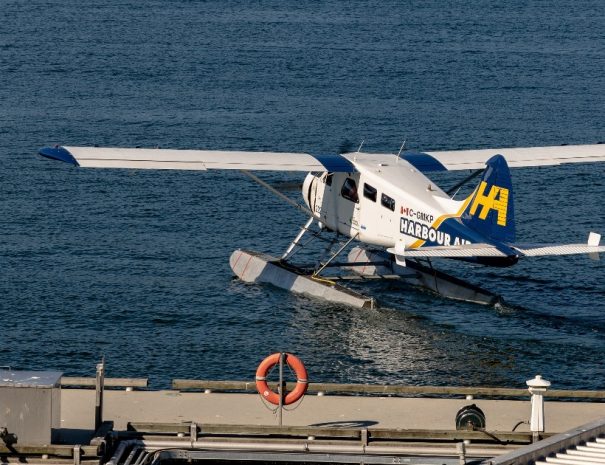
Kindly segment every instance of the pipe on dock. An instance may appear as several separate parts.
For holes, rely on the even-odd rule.
[[[149,452],[160,449],[188,449],[221,450],[239,450],[275,452],[331,453],[381,455],[399,455],[403,454],[425,456],[459,456],[458,452],[455,447],[444,448],[440,447],[431,447],[383,445],[325,444],[309,441],[297,443],[274,443],[215,441],[208,440],[188,441],[160,440],[144,440],[134,439],[120,442],[113,456],[105,465],[118,465],[121,458],[129,446],[145,448]],[[478,448],[467,452],[467,456],[492,457],[494,450]]]
[[[116,449],[114,453],[108,462],[106,462],[106,465],[118,465],[119,462],[122,456],[129,446],[142,445],[143,441],[137,440],[126,440],[120,442]]]

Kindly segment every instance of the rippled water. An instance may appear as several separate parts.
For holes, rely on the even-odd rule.
[[[600,1],[510,2],[500,5],[481,0],[466,2],[308,2],[76,1],[4,0],[1,5],[0,50],[0,206],[2,233],[0,252],[0,364],[29,369],[60,369],[69,374],[90,375],[101,353],[107,357],[109,376],[149,376],[153,387],[167,387],[171,378],[249,379],[262,357],[275,350],[295,351],[307,363],[313,381],[519,386],[539,372],[559,387],[602,388],[605,380],[605,267],[585,257],[533,259],[503,270],[442,261],[438,266],[503,295],[508,306],[491,308],[439,299],[421,292],[378,284],[367,290],[381,299],[380,310],[358,310],[330,305],[266,286],[246,285],[234,279],[227,260],[232,250],[239,247],[281,254],[305,219],[236,173],[146,172],[80,170],[36,157],[36,149],[47,144],[145,146],[257,150],[334,152],[346,142],[370,151],[396,151],[404,138],[409,148],[430,149],[593,143],[604,140],[605,78],[605,12]],[[583,242],[589,230],[605,231],[605,170],[602,164],[513,171],[519,241]],[[445,188],[457,181],[462,173],[436,177]],[[295,180],[296,176],[271,175],[270,179]]]

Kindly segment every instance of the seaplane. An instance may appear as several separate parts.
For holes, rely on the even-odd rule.
[[[306,215],[307,220],[280,258],[249,250],[235,250],[230,258],[230,265],[235,274],[245,282],[268,283],[294,292],[361,308],[373,308],[378,305],[374,297],[368,297],[340,282],[391,279],[432,291],[444,297],[490,305],[499,304],[500,296],[433,268],[433,261],[437,259],[460,260],[493,267],[509,267],[524,258],[588,253],[594,259],[605,249],[600,243],[601,235],[591,231],[586,242],[574,244],[528,244],[516,241],[514,199],[510,168],[605,162],[605,144],[586,145],[418,152],[400,149],[398,153],[366,153],[361,150],[327,154],[137,148],[50,146],[38,150],[41,156],[85,168],[99,168],[197,170],[238,170]],[[251,171],[307,172],[302,185],[302,203],[296,201]],[[460,182],[444,191],[427,177],[431,172],[464,170],[471,173]],[[321,255],[308,264],[297,264],[293,255],[315,238],[325,242]],[[466,198],[455,198],[461,187],[479,177],[478,184]]]

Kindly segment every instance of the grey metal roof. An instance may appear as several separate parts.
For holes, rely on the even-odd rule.
[[[19,387],[42,388],[48,388],[59,387],[61,378],[63,373],[56,371],[29,371],[7,370],[0,370],[0,387]]]
[[[605,440],[601,438],[605,433],[605,417],[562,433],[558,434],[484,462],[483,465],[605,465]]]
[[[557,453],[553,456],[547,456],[544,461],[536,461],[534,465],[547,465],[551,464],[556,465],[586,465],[595,464],[600,465],[605,463],[605,439],[600,438],[596,438],[595,441],[588,441],[583,445],[577,445],[562,452]]]

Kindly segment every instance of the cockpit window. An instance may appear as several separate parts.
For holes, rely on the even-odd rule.
[[[325,176],[325,183],[327,186],[331,186],[332,184],[333,177],[333,173],[327,173]]]
[[[364,182],[364,189],[363,193],[364,197],[369,199],[374,202],[376,202],[377,196],[377,190],[368,184]]]
[[[381,205],[393,211],[395,210],[395,200],[387,195],[383,193],[381,196]]]
[[[346,178],[344,182],[341,191],[341,196],[357,204],[359,201],[356,184],[354,180],[350,178]]]

